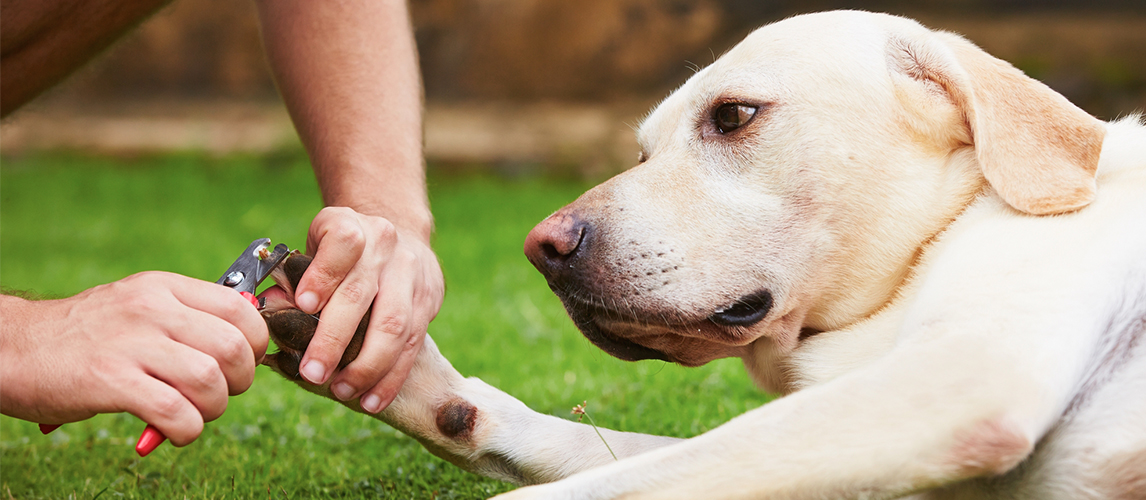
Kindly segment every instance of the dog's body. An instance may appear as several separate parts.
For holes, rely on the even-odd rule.
[[[760,386],[788,395],[688,441],[609,431],[604,437],[623,460],[615,464],[588,427],[538,413],[476,379],[463,379],[428,341],[403,391],[381,418],[418,439],[437,454],[468,470],[521,483],[561,481],[511,492],[511,498],[885,498],[889,497],[1037,499],[1146,499],[1146,129],[1133,119],[1102,124],[1050,90],[956,36],[933,32],[905,19],[859,12],[835,12],[793,18],[761,29],[668,97],[639,129],[642,164],[596,188],[533,229],[525,249],[590,340],[621,359],[660,358],[694,366],[718,357],[739,356]]]

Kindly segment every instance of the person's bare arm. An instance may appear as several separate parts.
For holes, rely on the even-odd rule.
[[[156,10],[166,4],[169,0],[4,0],[0,5],[0,78],[0,116],[6,116],[44,91],[62,80]]]
[[[145,272],[93,288],[67,299],[34,301],[0,294],[0,408],[3,414],[40,423],[57,424],[86,419],[98,413],[130,412],[156,427],[178,447],[197,439],[205,422],[219,417],[227,407],[228,397],[245,391],[253,381],[256,363],[263,358],[268,342],[266,325],[250,303],[230,289],[211,283],[169,273]]]
[[[427,324],[436,315],[444,292],[441,270],[429,245],[432,223],[426,194],[421,146],[422,93],[415,48],[406,6],[403,0],[355,0],[320,2],[300,0],[260,0],[258,4],[266,49],[283,97],[312,161],[327,208],[317,215],[308,234],[307,251],[317,257],[299,286],[297,301],[301,309],[312,313],[323,309],[322,322],[300,366],[303,377],[316,384],[328,383],[340,399],[360,398],[363,408],[373,413],[382,410],[396,395],[423,340]],[[330,378],[360,319],[373,303],[372,318],[362,351],[354,363]]]

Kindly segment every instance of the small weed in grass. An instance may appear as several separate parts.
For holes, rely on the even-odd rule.
[[[611,454],[615,461],[618,460],[616,455],[606,440],[600,432],[592,418],[588,413],[586,409],[587,401],[583,401],[580,405],[577,405],[573,408],[571,413],[578,415],[578,422],[580,422],[582,417],[588,418],[590,424],[594,429],[596,433]]]

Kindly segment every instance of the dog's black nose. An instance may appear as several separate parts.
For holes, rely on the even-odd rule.
[[[530,262],[553,284],[559,283],[571,277],[577,270],[573,264],[579,254],[585,253],[590,225],[575,214],[561,210],[535,226],[525,240],[524,251]]]

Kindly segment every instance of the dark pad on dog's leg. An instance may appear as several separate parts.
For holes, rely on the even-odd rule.
[[[293,352],[284,351],[280,351],[275,353],[269,354],[265,357],[262,363],[264,365],[274,367],[287,378],[294,381],[298,381],[302,380],[299,370],[301,356]]]
[[[357,358],[361,350],[369,322],[370,316],[369,309],[360,322],[353,337],[347,346],[337,368],[341,369]]]
[[[438,408],[436,414],[436,426],[441,433],[448,438],[461,440],[468,439],[473,430],[478,412],[477,408],[464,400],[456,398],[447,402]]]
[[[305,351],[317,328],[319,319],[296,309],[287,309],[263,315],[271,336],[280,348],[286,350]]]
[[[301,356],[294,353],[284,352],[280,352],[277,358],[279,369],[292,380],[301,380],[302,378],[299,371]]]
[[[264,360],[264,364],[277,367],[280,372],[289,379],[297,381],[302,379],[299,373],[299,367],[303,353],[311,340],[318,324],[318,319],[297,309],[288,309],[269,313],[264,312],[263,316],[268,328],[268,332],[279,348],[279,352],[270,355]]]

